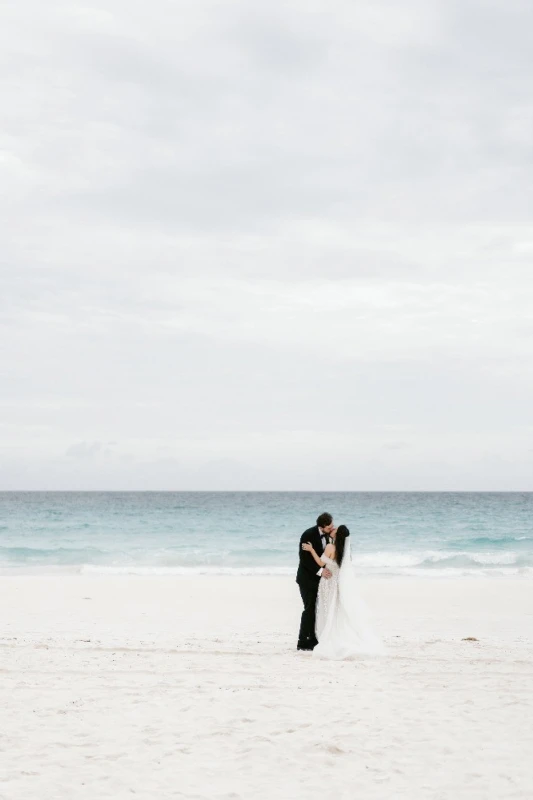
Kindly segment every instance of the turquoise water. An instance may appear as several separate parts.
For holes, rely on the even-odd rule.
[[[352,550],[357,570],[368,575],[514,575],[533,576],[533,493],[198,493],[176,492],[0,492],[0,572],[58,572],[147,574],[222,573],[293,574],[296,566],[299,535],[313,524],[321,511],[331,511],[337,524],[346,523],[352,531]]]

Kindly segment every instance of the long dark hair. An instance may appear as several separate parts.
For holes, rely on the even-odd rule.
[[[346,539],[350,536],[350,532],[346,525],[340,525],[337,530],[336,534],[335,545],[335,559],[339,566],[342,564],[343,556],[344,556],[345,544]]]

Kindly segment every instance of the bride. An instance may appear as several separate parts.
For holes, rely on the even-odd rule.
[[[322,556],[318,556],[310,543],[303,543],[302,548],[311,553],[318,566],[327,566],[331,573],[330,579],[321,578],[318,592],[316,612],[316,635],[319,644],[313,649],[313,655],[320,658],[338,660],[349,659],[361,655],[371,655],[384,653],[384,646],[371,627],[365,605],[358,594],[356,577],[351,560],[349,535],[351,534],[345,525],[341,525],[331,533],[333,543],[328,544]]]

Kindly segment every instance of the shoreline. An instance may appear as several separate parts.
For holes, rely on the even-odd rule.
[[[280,568],[276,573],[275,568],[247,567],[210,568],[202,566],[196,567],[113,567],[103,568],[91,565],[70,567],[66,566],[44,567],[20,567],[0,568],[0,580],[14,578],[61,578],[151,579],[164,579],[175,580],[191,578],[264,579],[295,579],[296,568]],[[471,570],[461,573],[436,569],[416,572],[379,572],[373,573],[362,570],[355,570],[358,581],[411,581],[477,581],[481,580],[508,581],[533,581],[533,568],[502,568]]]

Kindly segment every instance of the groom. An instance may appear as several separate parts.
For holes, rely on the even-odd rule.
[[[330,513],[324,512],[318,517],[316,526],[305,531],[300,538],[299,551],[299,564],[296,578],[304,606],[304,610],[302,614],[297,649],[309,651],[313,650],[317,643],[315,632],[315,625],[316,603],[320,578],[323,577],[327,579],[331,578],[331,572],[325,567],[319,569],[311,553],[301,549],[304,542],[310,542],[319,556],[323,554],[329,535],[334,529],[333,519]]]

